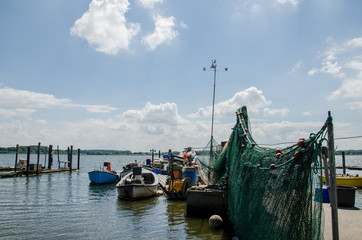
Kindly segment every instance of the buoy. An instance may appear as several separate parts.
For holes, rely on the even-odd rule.
[[[256,144],[254,142],[250,145],[252,145],[253,148]]]
[[[296,159],[300,159],[302,157],[302,153],[298,151],[296,151],[294,155],[295,160]]]
[[[209,219],[209,226],[213,228],[217,228],[221,227],[223,223],[223,219],[218,215],[212,215]]]
[[[275,169],[276,165],[274,164],[270,164],[270,169]]]
[[[300,138],[297,143],[297,146],[300,147],[304,147],[304,143],[305,139],[304,138]]]
[[[244,133],[243,136],[246,137],[247,137],[247,133]]]
[[[281,153],[282,151],[281,150],[277,148],[276,150],[275,148],[275,153],[278,154],[276,153]]]
[[[257,164],[257,168],[260,168],[261,166],[261,164]]]
[[[277,158],[281,158],[279,157],[283,154],[279,152],[276,154],[276,155]]]
[[[240,146],[243,148],[246,146],[243,144]]]

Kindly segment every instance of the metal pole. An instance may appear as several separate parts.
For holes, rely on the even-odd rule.
[[[213,97],[212,114],[212,118],[211,131],[210,154],[210,161],[212,161],[213,153],[213,134],[214,116],[214,110],[215,98],[216,80],[216,69],[217,65],[216,64],[216,60],[212,60],[212,64],[210,68],[213,68],[214,70],[214,78],[213,93]]]
[[[327,123],[328,139],[329,154],[330,174],[330,196],[331,206],[332,228],[332,232],[333,240],[338,240],[339,238],[338,216],[337,201],[336,177],[335,159],[334,144],[334,138],[333,125],[330,111],[328,111],[328,118],[329,118]]]

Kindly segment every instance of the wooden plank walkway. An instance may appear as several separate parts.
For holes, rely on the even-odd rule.
[[[45,174],[49,174],[63,172],[70,172],[70,169],[68,168],[62,168],[60,169],[54,169],[48,170],[50,169],[45,169],[39,170],[39,172],[38,174],[36,170],[32,171],[29,171],[29,176],[35,176]],[[21,172],[19,168],[17,172],[0,172],[0,178],[21,177],[26,176],[26,170]],[[72,169],[72,171],[78,171],[78,169]]]

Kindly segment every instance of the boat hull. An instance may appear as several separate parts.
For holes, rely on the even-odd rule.
[[[124,199],[133,200],[149,198],[155,196],[157,192],[159,181],[157,175],[150,171],[146,169],[142,169],[139,167],[134,167],[132,172],[127,174],[117,183],[116,188],[117,186],[118,197]]]
[[[348,186],[353,186],[358,188],[362,188],[362,177],[358,176],[359,177],[351,176],[337,176],[336,179],[336,183],[337,185]],[[323,182],[325,182],[325,176],[323,176]]]
[[[119,198],[126,199],[144,199],[152,197],[156,195],[157,187],[157,185],[150,185],[150,186],[134,184],[135,185],[130,184],[132,185],[127,185],[117,186],[117,190]]]
[[[96,184],[103,184],[114,183],[117,181],[118,177],[116,173],[95,170],[88,173],[89,179],[91,183]]]

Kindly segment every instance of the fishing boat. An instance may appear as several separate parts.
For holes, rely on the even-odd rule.
[[[103,184],[114,183],[118,181],[120,179],[119,178],[116,171],[111,170],[111,163],[109,162],[104,162],[103,165],[103,170],[102,168],[98,170],[94,170],[90,172],[88,172],[89,179],[92,184]]]
[[[153,172],[139,166],[134,166],[131,172],[125,175],[116,185],[119,198],[124,199],[131,200],[144,199],[152,197],[156,195],[159,182],[157,175]]]
[[[346,186],[352,186],[360,188],[362,188],[362,176],[357,175],[353,175],[345,174],[347,175],[337,174],[336,177],[336,183],[337,185]],[[325,177],[323,174],[323,182],[325,182]]]

